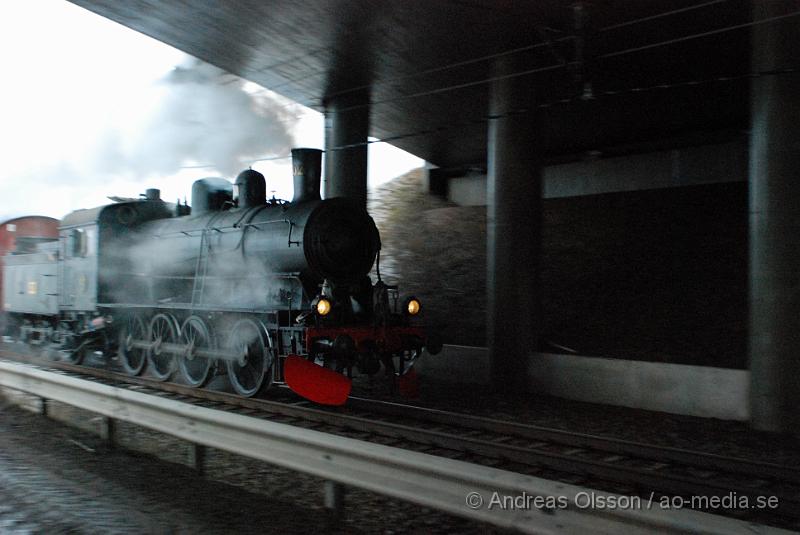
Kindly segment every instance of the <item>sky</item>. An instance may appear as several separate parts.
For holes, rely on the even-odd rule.
[[[155,40],[103,18],[63,0],[4,0],[0,28],[0,60],[3,82],[0,104],[0,220],[23,215],[44,215],[59,218],[73,210],[108,204],[107,196],[136,197],[148,187],[160,188],[165,201],[188,197],[193,180],[216,175],[232,180],[239,171],[250,166],[267,176],[267,190],[280,198],[292,198],[290,159],[268,160],[287,155],[291,147],[324,147],[323,116],[251,82],[246,82]],[[382,142],[369,145],[369,186],[374,187],[424,163],[420,159]]]

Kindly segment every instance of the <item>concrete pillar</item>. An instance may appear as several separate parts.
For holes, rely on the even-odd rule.
[[[532,89],[528,82],[517,77],[493,81],[490,91],[487,167],[487,339],[489,348],[492,383],[497,389],[522,391],[526,388],[528,355],[536,349],[538,321],[540,250],[542,216],[542,175],[540,158],[541,140],[536,137],[534,112],[520,113],[520,109],[531,108],[533,103]],[[510,57],[500,57],[494,65],[494,76],[502,76],[516,70]]]
[[[325,102],[325,169],[324,198],[345,197],[355,199],[366,204],[367,192],[367,167],[368,149],[366,144],[369,130],[369,94],[365,91],[355,91],[332,97]]]
[[[750,175],[750,319],[749,350],[751,377],[751,422],[756,429],[797,433],[800,428],[800,257],[800,121],[800,73],[761,76],[753,80],[751,96]],[[752,47],[753,71],[760,72],[798,66],[797,51],[800,46],[800,36],[794,19],[753,26]],[[754,19],[758,20],[779,14],[781,2],[754,2]]]

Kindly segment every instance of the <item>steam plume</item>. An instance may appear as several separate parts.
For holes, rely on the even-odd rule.
[[[176,173],[185,165],[210,165],[213,169],[197,169],[197,178],[217,174],[231,179],[256,158],[287,155],[294,141],[288,125],[297,111],[264,94],[253,95],[245,90],[245,82],[213,66],[192,59],[160,80],[155,87],[143,85],[139,101],[133,102],[121,97],[108,112],[106,123],[97,125],[97,134],[86,140],[82,149],[55,155],[55,159],[29,159],[24,168],[0,170],[0,198],[4,199],[0,212],[7,217],[37,213],[59,217],[71,209],[86,208],[109,202],[105,196],[122,194],[134,197],[139,191],[122,190],[117,186],[135,182],[144,186],[153,185],[168,189],[163,179]],[[142,112],[139,118],[127,111],[146,107],[146,102],[151,104],[151,112]]]
[[[233,176],[246,166],[247,161],[259,157],[286,154],[292,145],[292,138],[285,123],[287,114],[276,101],[266,98],[257,98],[244,91],[242,81],[213,66],[194,60],[191,64],[176,68],[160,82],[167,91],[166,97],[138,137],[127,155],[130,168],[141,174],[172,174],[188,161],[211,165],[226,176]]]

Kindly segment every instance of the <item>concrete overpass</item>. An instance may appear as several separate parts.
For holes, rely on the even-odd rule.
[[[800,166],[800,76],[798,72],[798,5],[790,0],[631,0],[512,2],[480,0],[336,1],[236,0],[224,2],[73,0],[75,3],[326,113],[327,195],[366,196],[366,136],[387,140],[437,165],[440,176],[455,176],[465,167],[487,169],[489,338],[493,381],[507,388],[520,388],[522,357],[536,341],[542,182],[542,164],[580,161],[587,153],[596,158],[734,141],[750,129],[749,156],[751,273],[750,339],[753,423],[761,429],[796,430],[800,397],[800,339],[796,327],[800,309],[800,241],[796,239],[800,225],[800,184],[793,175]]]

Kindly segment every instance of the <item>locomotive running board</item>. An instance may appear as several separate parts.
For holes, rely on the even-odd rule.
[[[284,361],[284,380],[292,391],[309,400],[322,405],[343,405],[349,396],[352,385],[352,380],[339,373],[315,364],[297,355],[289,355]]]

